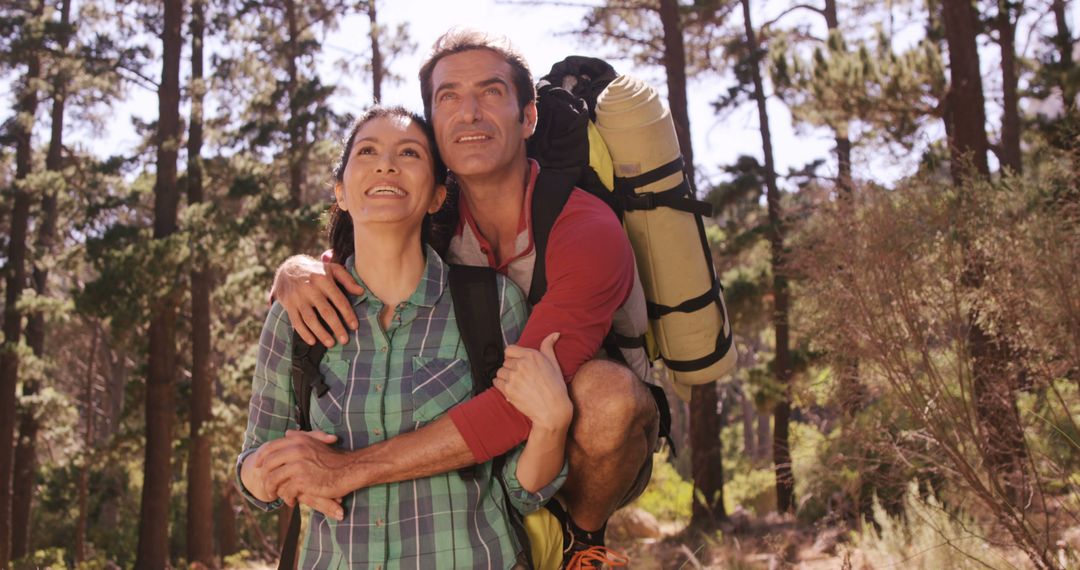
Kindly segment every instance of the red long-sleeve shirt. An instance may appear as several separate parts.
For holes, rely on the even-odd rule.
[[[518,344],[538,350],[541,341],[553,332],[561,333],[555,351],[565,379],[569,382],[580,366],[595,356],[611,325],[613,316],[629,295],[634,283],[635,269],[633,252],[623,228],[614,213],[600,200],[581,190],[574,190],[551,230],[546,253],[547,292],[532,311]],[[526,418],[493,388],[452,409],[449,414],[478,461],[483,462],[512,448],[528,436],[530,426]],[[518,254],[497,265],[490,244],[479,234],[465,203],[461,202],[462,222],[451,248],[451,257],[465,257],[467,262],[485,258],[489,265],[506,274],[524,290],[528,292],[535,257],[529,224],[529,208],[538,170],[536,163],[532,161],[530,179],[520,215]]]

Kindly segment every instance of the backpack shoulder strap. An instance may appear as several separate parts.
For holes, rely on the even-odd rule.
[[[553,225],[566,204],[581,173],[581,168],[556,169],[552,168],[542,168],[538,175],[531,202],[531,225],[533,242],[536,254],[536,258],[528,300],[531,305],[536,305],[546,292],[546,254],[547,244]]]
[[[469,360],[473,378],[473,394],[477,395],[492,386],[492,381],[503,362],[505,346],[503,342],[498,285],[494,269],[487,267],[479,267],[449,264],[449,282],[457,325]],[[513,529],[522,549],[518,562],[531,570],[529,538],[525,530],[521,514],[507,503],[505,507]],[[505,460],[505,454],[493,458],[492,474],[501,484],[505,496],[509,498],[509,490],[501,474]],[[476,466],[459,469],[459,474],[466,480],[476,475]]]
[[[499,295],[495,271],[488,267],[478,267],[450,264],[449,271],[449,281],[457,325],[469,360],[473,378],[473,394],[478,394],[491,387],[493,378],[503,362],[504,347],[501,324]]]
[[[324,395],[328,388],[320,372],[319,365],[327,349],[319,341],[312,345],[307,345],[297,332],[293,331],[292,344],[291,378],[297,421],[302,430],[310,432],[310,408],[311,396],[313,389],[320,397]],[[281,547],[278,570],[292,570],[296,567],[301,515],[298,503],[293,507],[287,532]]]

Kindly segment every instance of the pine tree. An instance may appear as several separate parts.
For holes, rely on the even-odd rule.
[[[172,474],[172,430],[175,413],[174,381],[177,368],[176,325],[178,297],[176,290],[164,292],[152,310],[149,331],[149,347],[145,405],[146,437],[144,479],[140,516],[138,553],[135,568],[140,569],[154,569],[167,567],[169,560],[168,538],[170,493]],[[180,92],[179,80],[181,47],[181,31],[184,15],[184,0],[165,0],[162,30],[162,72],[158,98],[159,108],[156,142],[157,152],[157,170],[154,188],[154,240],[166,240],[176,231],[179,196],[177,185],[177,158],[181,135],[179,114]]]
[[[33,169],[32,136],[39,99],[38,81],[41,75],[41,58],[44,5],[43,0],[30,4],[24,13],[15,16],[21,33],[11,45],[13,58],[18,65],[25,65],[25,72],[18,88],[17,117],[12,128],[16,144],[16,165],[5,275],[5,298],[3,322],[4,343],[0,355],[0,567],[7,567],[12,559],[12,509],[13,505],[12,484],[15,451],[14,444],[16,409],[16,389],[19,378],[20,358],[18,344],[22,337],[22,314],[17,305],[26,285],[27,236],[32,198],[28,180]]]

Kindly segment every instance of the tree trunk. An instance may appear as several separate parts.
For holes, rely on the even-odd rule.
[[[237,521],[235,507],[233,503],[234,489],[232,484],[221,485],[217,513],[217,521],[215,526],[217,530],[217,544],[219,556],[223,559],[235,553],[237,549]]]
[[[740,408],[743,431],[744,456],[752,458],[757,457],[757,452],[754,427],[754,410],[753,403],[748,396],[744,388],[740,386]]]
[[[1009,349],[1004,341],[987,331],[978,310],[973,308],[968,315],[968,347],[972,357],[973,395],[976,418],[983,433],[983,453],[992,477],[1016,505],[1026,494],[1023,473],[1026,462],[1026,449],[1014,395],[1015,380],[1009,370]],[[971,183],[990,177],[986,156],[988,144],[985,128],[984,103],[976,41],[976,14],[971,4],[964,1],[945,2],[943,13],[949,51],[951,84],[949,89],[951,133],[949,144],[952,176],[962,201],[966,193],[972,192]],[[963,236],[965,264],[962,284],[973,291],[982,288],[986,275],[985,263],[973,247],[969,236]]]
[[[20,414],[19,435],[15,452],[12,518],[12,557],[17,560],[30,552],[30,518],[35,486],[36,462],[36,446],[39,423],[32,410],[23,409]],[[57,208],[56,189],[50,188],[43,193],[36,257],[31,280],[38,297],[45,297],[48,293],[48,269],[41,259],[51,254],[55,240],[58,214]],[[60,72],[53,77],[53,104],[51,112],[51,135],[46,160],[46,171],[59,172],[62,168],[63,128],[67,78]],[[44,357],[46,328],[44,315],[40,310],[29,314],[26,335],[28,344],[35,356],[40,359]],[[64,0],[61,7],[59,36],[58,42],[62,57],[68,48],[71,5],[71,0]],[[29,398],[37,394],[39,388],[37,380],[26,379],[23,384],[23,398]]]
[[[370,36],[372,55],[371,61],[372,71],[373,93],[373,102],[377,104],[382,101],[381,92],[382,83],[385,74],[379,39],[379,27],[377,19],[377,0],[368,0],[368,11],[370,26]]]
[[[137,557],[135,567],[140,570],[165,568],[169,562],[168,525],[172,473],[171,462],[172,430],[175,412],[174,377],[176,370],[176,328],[177,294],[173,291],[165,294],[152,311],[149,328],[148,370],[145,407],[146,437],[144,479],[141,506]],[[183,0],[165,0],[162,40],[163,50],[162,80],[159,89],[159,119],[156,139],[157,149],[157,171],[154,192],[154,239],[163,239],[175,232],[179,197],[177,185],[177,160],[180,137],[179,105],[180,99],[179,74],[182,45],[181,32],[184,11]]]
[[[771,419],[772,417],[770,413],[763,413],[757,412],[757,454],[755,457],[761,464],[765,464],[771,460],[772,438]]]
[[[1012,13],[1013,0],[998,0],[998,15],[995,23],[999,36],[1002,64],[1003,108],[1000,163],[1002,167],[1011,170],[1013,174],[1020,174],[1022,170],[1021,149],[1020,143],[1021,133],[1021,125],[1018,107],[1018,84],[1014,41],[1016,21],[1019,15],[1014,19]],[[1020,10],[1019,5],[1015,9]]]
[[[32,171],[32,133],[38,102],[37,82],[41,74],[41,65],[38,45],[40,38],[31,39],[26,61],[27,67],[23,88],[17,102],[18,120],[14,122],[12,129],[16,143],[16,173],[10,226],[9,247],[7,254],[4,315],[3,320],[4,344],[0,349],[0,568],[8,567],[12,556],[12,501],[12,480],[15,449],[14,444],[19,359],[16,346],[22,336],[22,315],[16,306],[26,284],[26,246],[31,200],[30,190],[22,184]],[[32,17],[37,20],[43,15],[44,3],[39,0],[33,7]],[[34,33],[31,26],[26,26],[23,33]]]
[[[211,438],[204,425],[211,420],[213,382],[210,369],[211,342],[210,293],[210,276],[200,253],[194,255],[194,268],[191,273],[191,336],[192,358],[190,409],[190,444],[187,479],[187,555],[189,563],[197,562],[209,568],[216,567],[213,545],[213,490]],[[192,36],[191,71],[191,100],[188,145],[188,204],[193,205],[203,202],[203,168],[201,154],[203,140],[203,103],[205,91],[203,78],[204,0],[192,0],[190,32]],[[193,246],[193,251],[198,252],[200,248]]]
[[[839,190],[838,194],[841,200],[850,205],[854,189],[852,177],[851,155],[852,145],[848,135],[848,124],[834,126],[836,149],[838,164],[838,176],[837,185]],[[829,35],[837,32],[839,28],[836,0],[825,0],[824,15]]]
[[[985,128],[984,100],[976,41],[976,15],[969,3],[964,0],[950,0],[943,3],[943,13],[949,56],[951,83],[948,94],[951,129],[949,140],[950,154],[953,160],[951,167],[953,181],[960,187],[970,176],[977,175],[984,178],[989,176],[987,157],[988,144]]]
[[[666,74],[669,106],[685,165],[684,170],[692,187],[695,183],[694,157],[688,111],[686,76],[686,63],[684,41],[679,17],[677,0],[660,0],[659,11],[664,33],[664,65]]]
[[[1053,0],[1052,7],[1055,17],[1057,32],[1054,38],[1054,43],[1058,49],[1061,69],[1058,77],[1062,78],[1060,86],[1065,104],[1066,109],[1074,105],[1077,92],[1073,82],[1067,79],[1068,73],[1073,67],[1074,63],[1072,55],[1074,42],[1066,17],[1068,0]]]
[[[84,398],[85,429],[84,436],[84,461],[79,473],[78,492],[78,516],[76,524],[75,541],[75,562],[76,568],[87,559],[85,550],[87,525],[89,513],[88,487],[90,470],[93,464],[95,443],[94,424],[95,409],[94,400],[94,369],[99,338],[99,329],[94,327],[87,368]]]
[[[298,61],[299,57],[299,24],[294,0],[284,0],[287,29],[287,91],[289,111],[288,126],[289,148],[287,149],[290,198],[290,206],[295,209],[301,206],[304,175],[304,166],[302,156],[302,150],[306,143],[302,122],[300,103],[298,99],[299,85]]]
[[[692,452],[692,473],[696,492],[705,498],[703,503],[695,498],[693,504],[691,525],[712,529],[718,520],[726,518],[723,502],[723,474],[716,387],[713,383],[693,387],[690,405],[690,437]],[[688,180],[693,184],[695,178],[687,99],[685,46],[679,17],[677,0],[660,0],[659,11],[664,33],[664,65],[666,74],[669,105],[684,162],[684,171]]]
[[[762,76],[760,70],[760,60],[761,52],[752,23],[749,0],[741,0],[744,18],[744,26],[748,45],[751,51],[751,70],[754,86],[754,96],[757,103],[765,166],[769,223],[769,235],[773,273],[773,286],[774,306],[772,319],[775,335],[775,356],[772,369],[784,392],[783,399],[777,403],[774,412],[773,441],[773,456],[776,480],[777,508],[780,513],[793,511],[795,503],[794,492],[794,481],[791,465],[788,431],[790,411],[787,395],[792,375],[789,342],[789,293],[784,260],[785,231],[775,170],[775,165]]]

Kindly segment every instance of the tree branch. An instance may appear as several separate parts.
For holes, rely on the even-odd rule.
[[[129,80],[151,91],[155,92],[159,89],[159,84],[151,78],[144,75],[139,71],[128,67],[122,64],[118,64],[116,68],[123,76],[124,72],[130,74]]]
[[[812,11],[822,16],[825,15],[824,9],[807,4],[796,4],[783,11],[777,16],[761,25],[760,29],[764,31],[792,12],[803,9]]]

